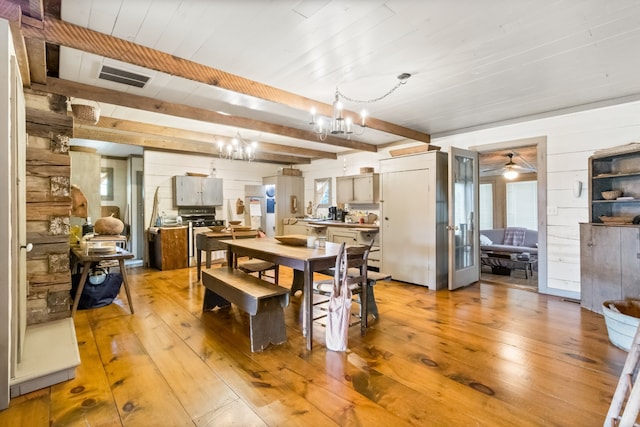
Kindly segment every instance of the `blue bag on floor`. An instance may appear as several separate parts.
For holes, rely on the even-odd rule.
[[[102,269],[98,269],[103,271],[95,275],[95,270],[90,273],[84,286],[78,305],[78,309],[85,309],[102,307],[111,304],[118,294],[123,281],[121,273],[108,273]],[[81,278],[81,274],[74,274],[72,277],[72,288],[71,293],[72,299],[75,295]]]

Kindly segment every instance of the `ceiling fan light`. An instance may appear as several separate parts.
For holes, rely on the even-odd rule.
[[[509,167],[510,168],[507,168],[503,174],[504,178],[510,180],[512,180],[518,177],[518,172]]]

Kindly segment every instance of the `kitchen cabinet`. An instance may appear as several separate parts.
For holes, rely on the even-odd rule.
[[[296,234],[299,235],[309,235],[309,230],[306,224],[304,223],[297,223],[295,224],[284,224],[283,227],[283,234],[286,235]]]
[[[580,246],[581,307],[602,314],[602,302],[609,300],[619,300],[628,297],[640,297],[640,228],[633,226],[608,226],[599,224],[581,223],[580,228]]]
[[[153,242],[154,259],[155,267],[160,270],[168,270],[184,268],[188,268],[188,244],[187,233],[188,227],[163,227],[157,228],[155,233],[151,233],[151,237]]]
[[[336,177],[336,196],[337,204],[366,204],[379,203],[379,185],[380,179],[378,173],[368,173],[359,175]]]
[[[174,176],[174,193],[176,206],[219,206],[223,205],[223,180],[219,178],[200,177],[192,176]]]
[[[284,228],[283,219],[295,217],[304,217],[305,204],[304,201],[304,178],[301,176],[287,175],[277,175],[263,178],[263,185],[268,186],[272,185],[275,187],[273,196],[275,200],[274,213],[273,221],[269,221],[269,216],[267,216],[267,230],[265,230],[268,236],[279,235],[284,235]]]
[[[427,153],[381,160],[380,165],[381,185],[380,211],[381,271],[391,275],[394,279],[428,287],[432,289],[443,289],[448,287],[448,171],[448,153],[431,151]]]
[[[332,242],[339,243],[366,245],[370,244],[373,239],[374,241],[368,259],[368,267],[380,270],[380,265],[381,253],[377,229],[366,229],[354,227],[353,228],[337,227],[333,227],[329,226],[327,229],[327,240]]]
[[[590,190],[589,195],[590,215],[589,222],[594,223],[602,223],[601,216],[610,217],[624,217],[631,218],[640,214],[640,150],[627,146],[623,146],[597,153],[589,158],[589,168]],[[605,200],[601,192],[617,190],[621,190],[623,199]]]

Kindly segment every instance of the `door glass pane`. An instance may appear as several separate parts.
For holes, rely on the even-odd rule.
[[[507,183],[506,188],[507,224],[508,227],[521,227],[533,230],[537,230],[537,181],[521,181],[515,182]]]
[[[486,230],[494,228],[493,223],[493,184],[489,183],[479,184],[479,226],[480,230]]]
[[[475,167],[473,159],[466,157],[456,156],[455,161],[456,172],[454,185],[455,209],[454,215],[455,235],[455,266],[457,270],[467,268],[474,265],[475,256],[475,243],[473,225],[474,217],[474,169]]]

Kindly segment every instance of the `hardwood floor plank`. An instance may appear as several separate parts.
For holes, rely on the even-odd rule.
[[[94,335],[88,320],[88,310],[79,310],[76,314],[75,321],[76,335],[79,348],[81,364],[76,369],[76,377],[72,380],[55,385],[51,387],[52,400],[51,405],[51,426],[94,425],[98,426],[112,424],[114,419],[119,421],[120,417],[115,403],[110,384],[103,365],[100,359]]]
[[[131,315],[122,297],[107,307],[79,312],[75,320],[82,359],[74,380],[11,400],[10,408],[0,413],[0,425],[15,425],[33,414],[47,425],[112,425],[116,426],[161,425],[223,426],[308,425],[312,426],[361,425],[601,426],[627,354],[609,343],[603,317],[582,309],[576,303],[509,286],[480,283],[449,293],[393,281],[377,283],[375,293],[380,316],[362,338],[357,327],[349,328],[349,351],[340,353],[325,350],[323,326],[314,321],[314,350],[307,352],[301,330],[301,296],[294,296],[285,311],[287,342],[258,353],[250,353],[248,316],[236,308],[202,313],[203,286],[196,280],[196,268],[166,271],[138,268],[128,270],[136,315]],[[292,270],[281,267],[280,281],[285,287],[292,279]]]
[[[49,388],[37,390],[25,395],[11,399],[9,408],[0,412],[0,426],[40,426],[44,427],[49,425],[49,417],[51,401]]]
[[[104,365],[122,421],[124,426],[175,425],[192,425],[192,419],[182,406],[161,372],[131,328],[132,315],[96,320],[93,327],[96,341],[101,360]]]
[[[288,425],[326,425],[332,423],[306,400],[290,389],[254,360],[254,354],[250,353],[250,346],[248,338],[248,319],[245,314],[239,312],[235,307],[229,310],[201,313],[197,317],[184,307],[180,306],[180,298],[174,299],[165,295],[161,287],[157,286],[153,298],[155,307],[162,306],[163,319],[175,333],[179,335],[204,361],[212,370],[234,389],[239,396],[268,424],[275,425],[268,420],[274,418],[273,408],[278,407],[276,414],[278,426],[286,419]],[[234,345],[228,346],[223,338],[225,334],[234,334]]]

